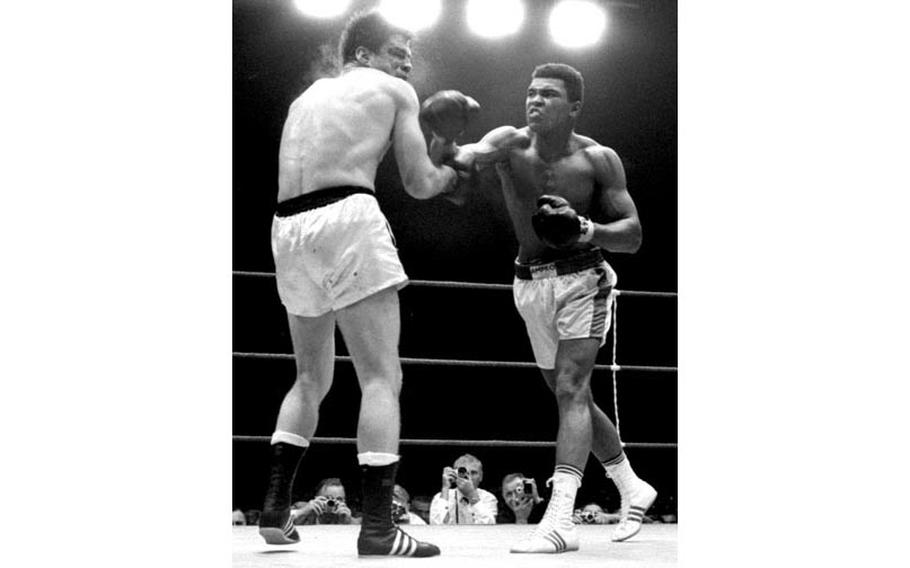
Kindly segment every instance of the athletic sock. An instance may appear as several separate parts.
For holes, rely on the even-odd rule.
[[[603,463],[607,476],[611,478],[614,482],[621,495],[625,495],[632,490],[634,482],[639,480],[624,453],[618,457]]]
[[[583,471],[573,465],[562,463],[564,464],[557,464],[554,470],[553,481],[554,485],[558,482],[573,482],[573,493],[581,485],[583,476]]]
[[[601,465],[607,470],[611,466],[618,464],[627,459],[622,449],[617,455],[611,458],[601,461]]]

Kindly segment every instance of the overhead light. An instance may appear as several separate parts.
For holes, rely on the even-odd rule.
[[[503,37],[515,33],[520,27],[524,20],[525,10],[523,0],[468,0],[466,11],[466,18],[468,26],[472,32],[484,37],[493,38]]]
[[[584,0],[563,0],[552,9],[549,21],[549,30],[554,41],[564,47],[574,48],[590,46],[598,42],[606,29],[607,21],[606,13],[602,7],[592,2]]]
[[[417,31],[429,27],[436,22],[441,11],[441,0],[383,0],[378,9],[383,16],[392,24],[412,31]]]
[[[336,17],[344,13],[348,8],[351,0],[294,0],[295,6],[305,15],[316,18],[331,18]]]

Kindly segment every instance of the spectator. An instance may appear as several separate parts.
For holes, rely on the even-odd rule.
[[[521,473],[510,473],[503,478],[501,492],[504,502],[506,506],[497,519],[497,523],[538,524],[546,509],[546,503],[539,495],[535,479],[527,478]]]
[[[442,476],[442,490],[433,497],[430,510],[430,525],[449,524],[495,524],[498,506],[496,496],[478,487],[483,478],[482,462],[473,455],[465,454],[458,458],[452,467],[445,466]]]
[[[244,515],[243,511],[239,509],[234,509],[232,516],[232,525],[236,526],[239,525],[246,525],[246,518]]]
[[[261,514],[261,510],[257,509],[250,509],[245,512],[246,521],[246,525],[255,526],[259,525],[259,519]]]
[[[351,511],[347,506],[345,489],[339,478],[328,478],[321,481],[317,488],[315,497],[308,502],[298,502],[293,505],[292,516],[296,525],[328,524],[356,524],[357,520],[353,519]]]
[[[426,525],[427,523],[421,517],[410,511],[410,494],[401,486],[396,484],[393,489],[392,512],[393,523],[399,524]]]
[[[675,501],[675,498],[672,494],[663,499],[659,499],[657,504],[654,505],[656,510],[651,513],[655,517],[655,521],[666,523],[677,523],[677,513]]]
[[[586,505],[581,509],[575,510],[572,520],[576,524],[612,524],[617,523],[621,520],[621,515],[608,513],[598,504],[593,502]]]
[[[411,499],[410,507],[410,511],[418,516],[427,524],[429,520],[429,514],[431,502],[431,497],[416,496]]]

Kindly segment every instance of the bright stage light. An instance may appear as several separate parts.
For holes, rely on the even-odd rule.
[[[564,0],[553,8],[550,16],[549,27],[552,38],[560,45],[572,48],[590,46],[599,40],[606,28],[607,22],[606,12],[600,7],[592,2],[580,0]]]
[[[441,0],[383,0],[378,9],[390,23],[412,31],[417,31],[431,26],[437,19],[441,11]]]
[[[510,35],[519,29],[524,19],[525,11],[522,0],[469,0],[466,9],[466,18],[469,28],[475,33],[483,37],[494,38]]]
[[[347,10],[350,4],[350,0],[294,0],[295,6],[305,15],[317,18],[331,18],[339,16]]]

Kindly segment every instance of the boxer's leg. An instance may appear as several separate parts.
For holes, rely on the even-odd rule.
[[[559,411],[559,428],[557,436],[556,465],[552,479],[552,492],[545,515],[531,535],[512,548],[512,552],[557,553],[579,549],[578,534],[572,519],[576,494],[580,486],[585,465],[591,449],[592,432],[590,379],[600,342],[595,338],[560,340],[557,350],[555,368],[551,373],[554,378],[554,390]]]
[[[335,317],[330,312],[319,317],[305,317],[288,314],[289,327],[297,366],[296,380],[283,399],[272,440],[272,452],[270,482],[260,519],[259,532],[269,544],[291,544],[300,540],[290,515],[293,485],[299,465],[317,425],[319,406],[332,384],[335,351],[334,336]]]
[[[404,556],[435,556],[441,551],[436,546],[413,539],[392,523],[391,512],[392,496],[398,464],[398,446],[400,430],[399,396],[402,378],[398,348],[400,332],[400,310],[397,290],[393,286],[338,311],[338,323],[353,361],[362,392],[357,435],[358,459],[362,469],[363,517],[358,543],[358,551],[361,556],[399,555]]]

